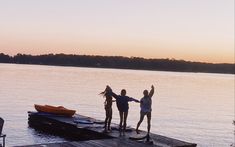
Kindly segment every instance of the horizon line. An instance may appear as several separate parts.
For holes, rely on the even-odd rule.
[[[161,59],[175,61],[182,61],[196,63],[212,64],[230,64],[235,65],[235,60],[234,63],[217,62],[216,63],[214,62],[215,63],[211,62],[199,61],[186,60],[182,59],[168,58],[150,58],[142,57],[134,56],[130,56],[114,55],[107,55],[91,54],[74,54],[58,53],[53,53],[37,54],[33,54],[21,53],[17,53],[13,55],[6,54],[2,52],[0,52],[0,54],[9,55],[7,56],[13,57],[19,55],[28,55],[35,56],[50,55],[50,54],[55,55],[73,55],[77,56],[75,55],[86,56],[94,56],[109,57],[120,57],[131,58],[129,59],[134,58],[140,58],[148,60],[152,60],[157,59],[155,60]]]

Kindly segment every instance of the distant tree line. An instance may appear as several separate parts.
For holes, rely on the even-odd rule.
[[[134,57],[110,56],[83,55],[61,54],[56,54],[34,55],[18,54],[14,56],[10,56],[2,53],[0,53],[0,63],[6,63],[29,64],[51,65],[66,66],[90,67],[103,68],[108,68],[131,69],[152,70],[167,71],[190,72],[197,72],[218,73],[222,73],[235,74],[235,64],[217,64],[197,62],[193,62],[181,60],[167,59],[147,59],[138,57]]]

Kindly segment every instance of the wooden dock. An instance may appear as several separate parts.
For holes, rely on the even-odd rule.
[[[148,147],[150,146],[157,147],[168,147],[168,146],[152,144],[154,145],[145,145],[145,144],[133,141],[126,138],[117,138],[113,139],[103,139],[97,140],[81,141],[63,142],[59,143],[55,143],[41,144],[35,145],[23,146],[26,147],[128,147],[146,147],[144,146]]]
[[[145,135],[146,133],[145,131],[141,131],[140,135],[136,135],[135,129],[128,127],[125,136],[120,136],[118,129],[118,124],[112,124],[112,131],[108,133],[103,133],[104,127],[103,121],[97,120],[93,118],[88,117],[77,114],[73,117],[65,117],[61,116],[42,113],[34,112],[28,112],[29,117],[28,120],[29,126],[41,131],[44,131],[51,134],[60,136],[72,141],[60,143],[45,144],[37,145],[32,145],[31,147],[47,146],[50,147],[66,146],[77,147],[83,146],[88,147],[92,147],[96,146],[101,147],[106,147],[111,146],[116,147],[120,146],[137,147],[151,146],[164,147],[196,147],[197,145],[193,143],[190,143],[167,137],[151,133],[150,135],[152,143],[151,145],[143,141],[137,141],[129,139],[131,137],[140,137]]]

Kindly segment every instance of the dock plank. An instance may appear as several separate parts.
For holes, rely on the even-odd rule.
[[[72,140],[77,141],[87,141],[85,142],[78,142],[62,143],[57,146],[65,146],[68,144],[71,146],[80,146],[80,145],[89,147],[94,146],[102,147],[105,146],[126,146],[131,147],[134,143],[136,147],[145,145],[144,143],[140,143],[136,141],[130,140],[129,137],[136,136],[136,133],[134,129],[129,127],[126,132],[124,136],[120,136],[118,129],[117,130],[118,125],[113,123],[111,124],[112,128],[112,131],[108,133],[103,133],[104,127],[103,129],[104,124],[101,123],[102,121],[92,118],[84,116],[77,114],[73,117],[65,117],[53,115],[44,114],[35,112],[29,112],[29,123],[34,127],[38,127],[42,129],[48,130],[52,130],[53,133],[60,135],[63,137],[72,137]],[[196,144],[183,141],[156,134],[150,133],[151,140],[155,143],[153,146],[172,147],[196,147]],[[82,124],[75,121],[79,119],[95,122],[91,124]],[[141,130],[141,134],[143,135],[147,134],[147,132]],[[99,123],[95,123],[97,121]]]
[[[149,147],[149,145],[136,142],[129,140],[125,138],[114,138],[116,139],[111,139],[95,140],[83,141],[75,142],[71,142],[53,143],[43,144],[33,145],[23,146],[26,147],[127,147],[125,146],[132,147]],[[160,146],[154,145],[150,145],[154,147],[158,147]]]

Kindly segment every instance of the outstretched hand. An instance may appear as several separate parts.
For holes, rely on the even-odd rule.
[[[149,95],[149,97],[152,97],[154,93],[154,86],[152,84],[151,89]]]
[[[151,88],[154,89],[154,86],[152,84]]]

